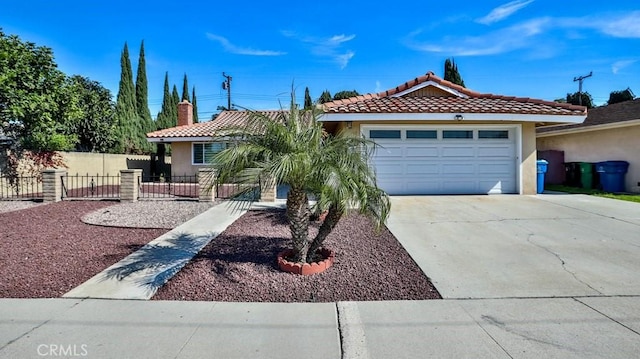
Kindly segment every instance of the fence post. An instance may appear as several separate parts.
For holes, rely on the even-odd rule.
[[[199,168],[198,173],[199,199],[200,202],[210,202],[215,200],[217,189],[215,183],[215,170],[211,168]]]
[[[139,192],[138,184],[140,179],[142,175],[142,169],[128,169],[126,170],[121,170],[120,173],[121,177],[120,192],[120,200],[128,202],[135,202],[138,200]]]
[[[46,169],[42,171],[42,178],[43,198],[44,202],[58,202],[62,200],[62,176],[67,176],[67,171],[64,169]]]
[[[260,178],[260,201],[265,202],[275,202],[276,198],[277,186],[276,182],[270,177]]]

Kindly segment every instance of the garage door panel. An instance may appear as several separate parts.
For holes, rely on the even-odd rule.
[[[400,146],[387,146],[380,148],[376,149],[375,154],[376,157],[380,157],[384,158],[391,157],[399,158],[403,157],[403,148]]]
[[[471,157],[475,156],[475,146],[460,146],[456,147],[442,147],[442,157]]]
[[[436,175],[440,173],[440,164],[436,163],[407,163],[405,166],[405,173],[408,175]]]
[[[440,182],[436,180],[431,181],[418,180],[414,181],[407,181],[405,190],[407,191],[403,194],[426,194],[437,193],[441,191],[440,186]]]
[[[461,175],[463,174],[470,175],[475,173],[475,165],[471,163],[461,163],[457,164],[453,163],[446,163],[441,165],[442,167],[442,175],[449,175],[454,174]]]
[[[509,162],[510,163],[482,163],[478,164],[477,171],[479,175],[486,175],[484,174],[497,175],[495,174],[508,176],[512,173],[513,163]]]
[[[493,146],[491,147],[479,147],[477,153],[478,157],[482,158],[483,157],[495,157],[499,158],[508,157],[513,157],[513,146]]]
[[[381,163],[377,162],[379,163],[375,163],[376,172],[378,176],[382,176],[389,175],[394,178],[400,173],[403,173],[404,169],[404,165],[401,163],[387,163],[385,162]]]
[[[406,157],[432,157],[437,158],[439,155],[439,148],[436,146],[426,146],[424,147],[408,147],[406,150]]]

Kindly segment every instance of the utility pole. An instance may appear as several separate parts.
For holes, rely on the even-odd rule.
[[[574,82],[578,81],[579,82],[579,86],[578,95],[579,105],[582,105],[582,88],[583,80],[587,78],[592,76],[592,71],[589,71],[591,72],[587,75],[576,77],[574,77]]]
[[[227,110],[231,110],[231,85],[232,77],[225,74],[227,73],[223,72],[223,77],[225,77],[225,81],[223,81],[222,85],[222,89],[227,90],[228,103]]]

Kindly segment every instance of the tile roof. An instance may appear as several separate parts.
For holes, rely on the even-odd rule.
[[[586,115],[586,107],[536,99],[515,97],[481,93],[470,90],[440,78],[432,72],[428,72],[425,76],[418,77],[392,89],[375,94],[367,94],[346,99],[329,102],[322,105],[325,112],[330,113],[445,113],[455,112],[476,113],[506,113],[552,115]],[[461,93],[464,97],[455,96],[451,97],[394,97],[401,93],[429,81]]]
[[[236,126],[241,126],[245,125],[248,118],[249,111],[222,111],[214,120],[185,126],[179,126],[156,131],[147,134],[147,138],[168,138],[191,137],[211,137],[215,135],[215,133],[221,129]],[[275,119],[281,111],[277,111],[256,111]]]
[[[537,133],[544,133],[553,132],[561,130],[578,129],[588,128],[594,126],[618,123],[635,120],[640,120],[640,98],[609,105],[589,109],[587,117],[583,123],[566,125],[541,127],[537,129]]]

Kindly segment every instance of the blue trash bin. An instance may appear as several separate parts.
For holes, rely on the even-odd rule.
[[[544,192],[544,187],[545,173],[547,172],[548,166],[548,161],[547,161],[543,159],[537,161],[537,193],[540,194]]]
[[[600,183],[604,191],[609,192],[625,192],[625,175],[628,169],[629,163],[625,161],[605,161],[596,163],[596,172],[598,172],[600,176]]]

